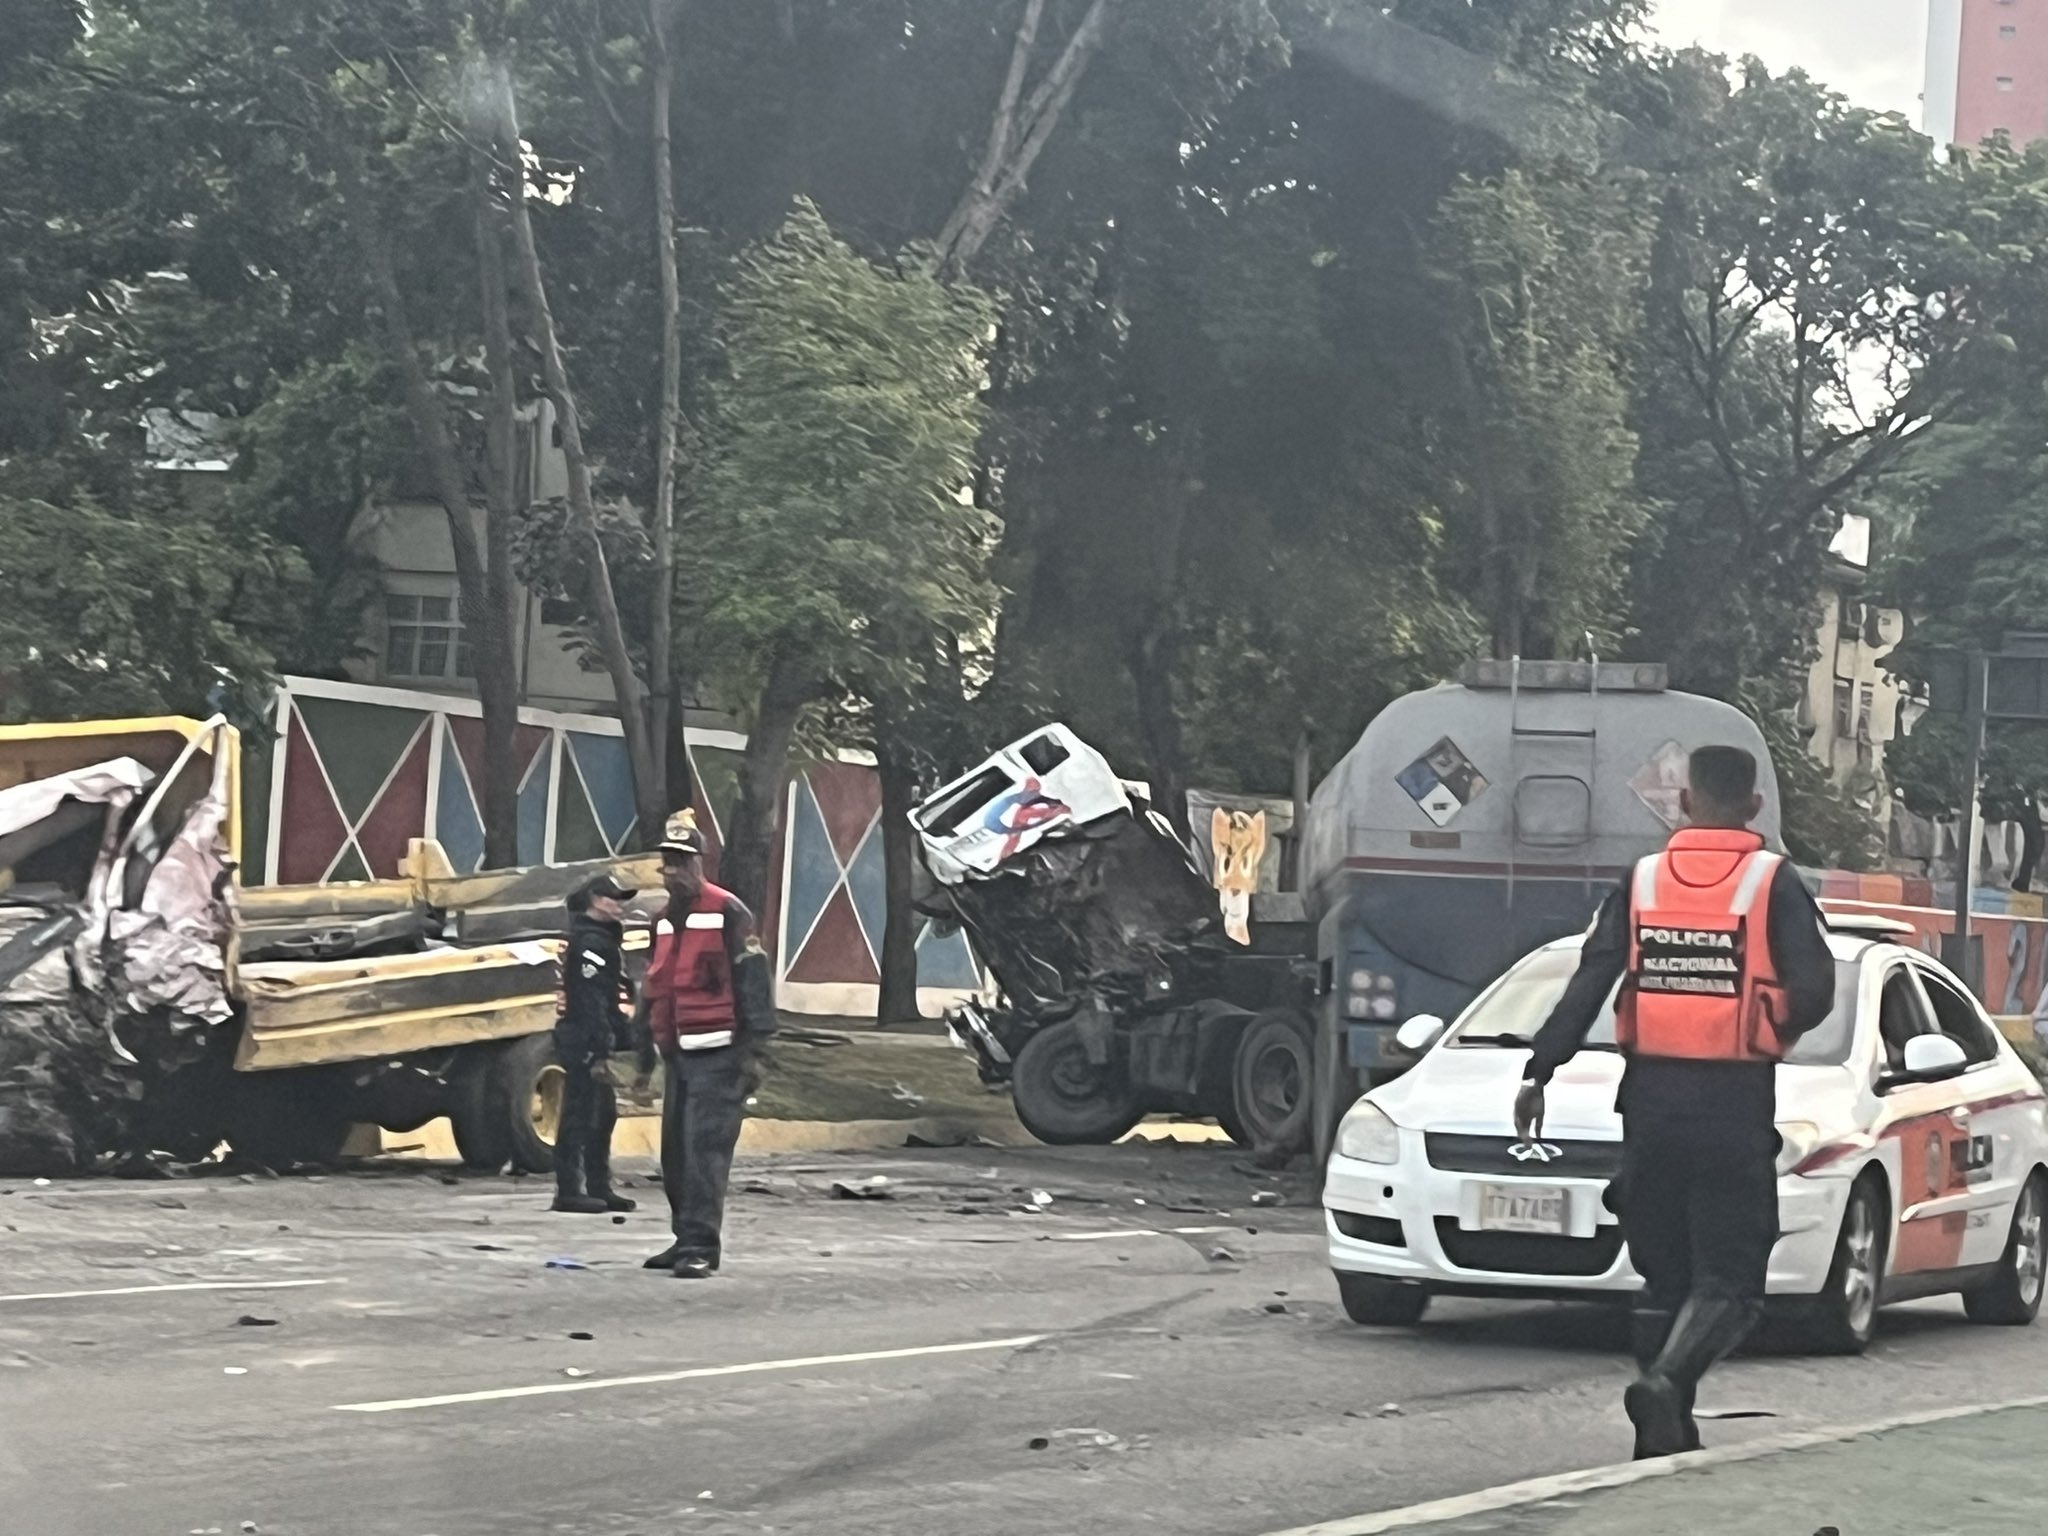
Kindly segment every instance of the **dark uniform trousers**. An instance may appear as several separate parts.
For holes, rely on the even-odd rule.
[[[744,1051],[736,1045],[696,1051],[671,1050],[665,1053],[661,1165],[679,1257],[696,1257],[718,1263],[727,1185],[751,1087]]]
[[[1645,1282],[1645,1307],[1672,1314],[1694,1293],[1755,1305],[1764,1297],[1769,1259],[1779,1231],[1775,1166],[1780,1140],[1773,1126],[1730,1116],[1647,1114],[1625,1119],[1621,1178],[1613,1199],[1632,1262]]]
[[[558,1188],[568,1196],[587,1192],[601,1198],[610,1192],[610,1156],[613,1132],[618,1116],[616,1092],[611,1082],[598,1080],[596,1069],[604,1063],[602,1057],[597,1063],[585,1062],[565,1065],[563,1094],[557,1140]]]

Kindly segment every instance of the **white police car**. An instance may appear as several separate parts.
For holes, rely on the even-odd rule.
[[[1779,1236],[1768,1271],[1771,1296],[1796,1299],[1802,1330],[1814,1349],[1856,1353],[1870,1341],[1880,1304],[1957,1292],[1977,1322],[2029,1324],[2042,1303],[2048,1186],[2048,1097],[1979,1005],[1942,965],[1891,940],[1883,922],[1856,926],[1837,921],[1830,942],[1839,973],[1835,1011],[1778,1066]],[[1513,1134],[1512,1106],[1534,1036],[1578,963],[1576,937],[1536,950],[1487,990],[1449,1027],[1433,1017],[1408,1020],[1397,1038],[1419,1064],[1363,1098],[1344,1116],[1327,1169],[1324,1198],[1329,1255],[1348,1315],[1362,1324],[1413,1324],[1434,1295],[1569,1296],[1639,1289],[1603,1190],[1619,1168],[1621,1123],[1612,1106],[1623,1063],[1615,1050],[1611,1001],[1582,1052],[1554,1076],[1540,1139],[1524,1143]]]

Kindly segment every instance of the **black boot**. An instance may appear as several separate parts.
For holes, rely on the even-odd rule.
[[[553,1212],[583,1214],[602,1214],[608,1210],[606,1203],[585,1193],[582,1162],[578,1148],[566,1143],[557,1145],[555,1152],[556,1195],[551,1205]]]
[[[1672,1330],[1674,1315],[1670,1309],[1653,1305],[1639,1305],[1630,1314],[1631,1351],[1640,1374],[1648,1374],[1661,1353]],[[1702,1448],[1697,1428],[1691,1417],[1696,1393],[1696,1384],[1682,1390],[1682,1413],[1685,1430],[1686,1451]],[[1634,1452],[1634,1459],[1647,1459],[1664,1453],[1651,1448],[1639,1431]]]
[[[642,1267],[651,1270],[671,1270],[682,1256],[684,1251],[679,1243],[672,1243],[667,1248],[644,1261]]]
[[[1625,1406],[1636,1432],[1637,1459],[1684,1453],[1699,1446],[1698,1428],[1691,1417],[1698,1384],[1708,1369],[1743,1340],[1753,1324],[1757,1310],[1751,1302],[1718,1295],[1694,1295],[1679,1312],[1658,1355],[1625,1393]]]
[[[612,1212],[630,1212],[637,1209],[637,1201],[616,1193],[611,1187],[609,1146],[594,1143],[586,1150],[587,1186],[589,1197],[603,1202],[605,1210]]]

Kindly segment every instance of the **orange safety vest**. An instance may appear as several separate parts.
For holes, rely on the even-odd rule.
[[[1787,1013],[1787,1001],[1767,936],[1770,886],[1783,859],[1765,850],[1762,836],[1745,830],[1687,828],[1675,833],[1664,851],[1637,863],[1630,888],[1628,967],[1617,1006],[1617,1039],[1624,1053],[1639,1056],[1733,1062],[1778,1060],[1785,1050],[1775,1026]]]
[[[652,951],[644,986],[650,1005],[650,1029],[657,1046],[666,1049],[675,1044],[678,1036],[716,1034],[735,1029],[737,1011],[731,966],[725,942],[726,908],[735,898],[723,888],[706,882],[698,899],[678,925],[666,915],[655,926]]]

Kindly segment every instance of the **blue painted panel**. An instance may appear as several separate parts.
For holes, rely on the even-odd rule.
[[[798,776],[795,786],[795,813],[788,846],[789,871],[786,932],[789,948],[786,965],[792,965],[818,916],[843,879],[824,821],[806,779]]]
[[[847,876],[849,889],[858,918],[878,967],[883,942],[886,913],[886,878],[883,842],[878,823],[871,823],[856,851]]]
[[[474,872],[481,864],[484,852],[483,828],[456,748],[452,740],[445,742],[436,794],[436,834],[455,869],[462,873]]]
[[[965,933],[958,931],[944,935],[936,933],[932,924],[928,921],[920,934],[917,947],[918,967],[918,986],[923,987],[969,990],[979,988],[981,981]]]
[[[634,822],[636,816],[630,763],[623,739],[570,731],[568,741],[588,792],[598,824],[614,851],[619,848]]]

